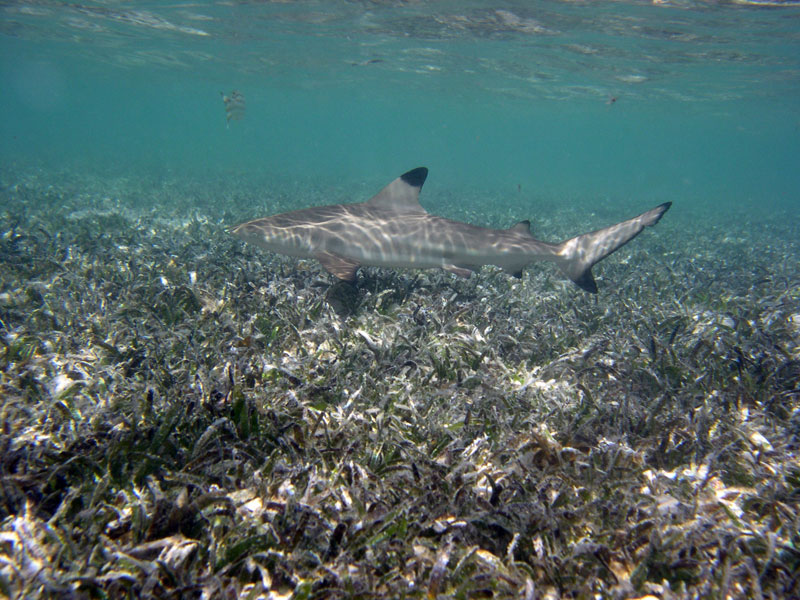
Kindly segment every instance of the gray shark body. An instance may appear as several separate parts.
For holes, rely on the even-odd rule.
[[[665,203],[629,220],[558,243],[543,242],[532,237],[527,220],[505,230],[480,227],[431,215],[420,205],[418,197],[428,171],[423,166],[401,175],[368,201],[362,203],[333,205],[303,209],[246,222],[233,228],[232,233],[242,239],[277,253],[299,257],[316,258],[324,268],[340,279],[353,282],[361,265],[395,268],[441,268],[464,277],[484,265],[496,265],[517,277],[529,263],[540,259],[554,262],[566,276],[584,290],[596,293],[597,287],[591,272],[592,266],[634,238],[646,227],[656,224],[672,203]]]

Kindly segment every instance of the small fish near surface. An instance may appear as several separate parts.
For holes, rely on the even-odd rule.
[[[672,204],[667,202],[626,221],[557,243],[540,242],[531,235],[529,221],[523,221],[508,229],[491,229],[430,215],[417,200],[428,173],[427,168],[420,167],[403,174],[366,202],[307,208],[250,221],[234,227],[231,232],[238,237],[273,252],[291,256],[317,259],[324,268],[341,280],[353,282],[360,265],[396,268],[440,268],[465,277],[484,265],[496,265],[518,278],[529,263],[538,260],[553,261],[567,277],[584,290],[596,294],[597,286],[591,271],[592,266],[634,238],[646,227],[655,225]]]
[[[224,92],[220,92],[225,107],[226,115],[226,127],[228,127],[231,120],[239,120],[244,117],[246,108],[244,95],[240,92],[235,90],[226,95]]]

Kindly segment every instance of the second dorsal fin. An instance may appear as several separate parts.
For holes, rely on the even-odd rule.
[[[523,220],[508,229],[509,232],[524,235],[531,236],[530,225],[530,220]]]

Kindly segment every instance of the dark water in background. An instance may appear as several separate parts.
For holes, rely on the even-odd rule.
[[[540,197],[568,201],[677,201],[684,211],[696,206],[793,210],[800,205],[800,6],[760,7],[723,2],[503,2],[352,2],[222,3],[90,2],[83,4],[9,2],[0,7],[0,159],[5,163],[114,173],[199,178],[278,176],[354,183],[361,199],[401,172],[423,164],[432,170],[426,192],[470,186],[496,190],[500,196],[522,189]],[[220,91],[241,90],[247,101],[246,117],[227,126]]]

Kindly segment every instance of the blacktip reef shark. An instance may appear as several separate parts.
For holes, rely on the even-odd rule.
[[[250,221],[234,227],[232,233],[242,239],[274,252],[297,257],[317,259],[327,271],[344,281],[355,282],[357,269],[362,265],[395,268],[441,268],[465,278],[484,265],[496,265],[518,278],[529,263],[538,260],[553,261],[570,280],[588,292],[597,293],[597,286],[591,271],[594,265],[633,239],[646,227],[655,225],[672,204],[667,202],[626,221],[557,243],[539,241],[531,235],[529,221],[523,221],[508,229],[490,229],[431,215],[419,203],[419,195],[428,173],[427,167],[420,167],[401,175],[366,202],[307,208]]]

